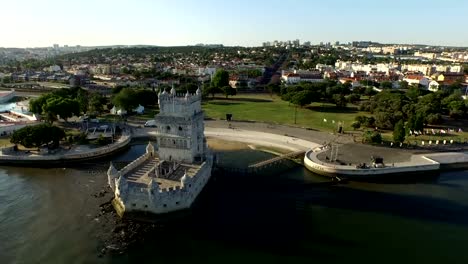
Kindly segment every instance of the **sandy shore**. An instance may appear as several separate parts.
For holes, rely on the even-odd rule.
[[[210,149],[217,151],[233,151],[247,149],[249,148],[249,145],[245,143],[241,142],[234,141],[230,141],[217,138],[207,137],[207,143]]]

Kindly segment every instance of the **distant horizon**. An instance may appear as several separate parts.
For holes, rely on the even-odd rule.
[[[229,45],[222,43],[207,43],[186,44],[165,45],[151,44],[110,44],[94,45],[72,44],[68,44],[54,43],[48,46],[32,46],[12,47],[0,46],[0,48],[10,49],[14,49],[16,48],[20,49],[53,48],[53,44],[58,44],[61,49],[66,46],[70,48],[79,46],[84,48],[95,47],[117,47],[115,46],[134,47],[142,46],[151,47],[179,47],[198,46],[202,44],[205,46],[210,45],[222,45],[225,47],[245,47],[249,48],[262,47],[263,41],[257,45],[250,46],[242,45]],[[351,41],[338,41],[340,45],[347,45],[355,41],[368,41],[372,43],[376,43],[382,45],[420,46],[436,47],[459,48],[468,48],[468,46],[441,45],[433,44],[435,45],[424,43],[388,43],[371,40],[355,40]],[[336,41],[322,41],[324,45],[328,42],[332,45],[335,45]],[[312,43],[311,41],[310,46],[319,46],[320,42]],[[296,39],[281,40],[277,39],[277,41],[282,42],[288,41],[292,41]],[[300,45],[302,46],[304,42],[310,42],[304,39],[304,41],[300,40]],[[267,42],[271,43],[275,40],[267,40],[263,42]]]
[[[373,40],[380,43],[400,43],[404,45],[419,45],[457,47],[468,47],[468,35],[462,33],[468,3],[454,0],[447,0],[441,5],[439,1],[431,0],[394,0],[390,2],[382,0],[330,0],[326,2],[315,0],[294,0],[288,3],[278,0],[269,0],[222,2],[211,0],[202,0],[194,2],[179,0],[102,0],[98,1],[88,0],[77,1],[57,0],[16,0],[1,2],[0,7],[5,10],[0,17],[0,24],[4,25],[0,42],[0,47],[20,48],[49,47],[56,43],[62,45],[100,46],[131,45],[166,46],[191,46],[200,43],[222,44],[228,46],[258,47],[265,41],[301,39],[312,43],[340,41],[344,43],[361,40]]]

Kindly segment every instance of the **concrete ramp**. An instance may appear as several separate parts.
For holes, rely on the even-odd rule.
[[[441,167],[444,168],[459,168],[468,167],[468,154],[463,152],[446,152],[444,153],[438,153],[428,154],[424,155],[425,157],[434,161],[440,163]]]
[[[438,153],[428,154],[424,155],[425,157],[434,161],[436,161],[442,165],[456,163],[468,163],[468,155],[467,153],[459,152],[445,152],[443,153]]]

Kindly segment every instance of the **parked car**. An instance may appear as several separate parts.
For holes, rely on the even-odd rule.
[[[144,126],[147,127],[156,127],[156,121],[154,120],[150,120],[146,121],[146,122]]]

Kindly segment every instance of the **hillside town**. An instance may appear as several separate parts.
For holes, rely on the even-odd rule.
[[[240,91],[262,91],[269,84],[275,85],[280,84],[289,85],[304,82],[322,82],[326,79],[352,83],[351,88],[372,84],[376,89],[387,88],[405,88],[413,86],[434,92],[444,87],[455,85],[462,89],[467,87],[468,52],[465,48],[437,47],[418,45],[388,45],[365,41],[358,41],[346,44],[334,43],[322,43],[312,46],[309,41],[302,43],[298,40],[265,42],[262,47],[224,47],[220,45],[202,45],[182,47],[119,47],[92,49],[85,47],[61,47],[55,43],[52,48],[32,49],[0,49],[0,85],[9,88],[18,88],[25,87],[41,89],[69,86],[79,86],[105,94],[110,94],[110,89],[118,86],[131,87],[169,87],[173,84],[205,83],[210,81],[217,69],[225,69],[230,73],[229,86]]]

